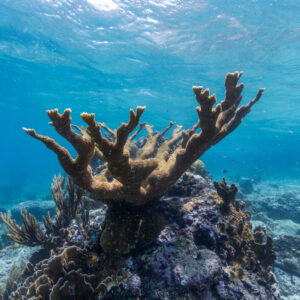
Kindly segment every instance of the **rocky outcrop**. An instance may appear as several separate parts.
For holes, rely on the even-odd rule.
[[[254,299],[271,300],[279,299],[278,289],[269,265],[272,261],[266,258],[273,252],[269,244],[264,242],[263,232],[259,229],[252,231],[248,213],[242,211],[242,206],[236,201],[231,201],[225,213],[221,208],[223,201],[207,181],[202,181],[196,176],[190,173],[190,186],[186,189],[180,189],[184,177],[172,188],[177,191],[182,191],[180,196],[169,196],[176,194],[170,190],[168,195],[153,203],[147,210],[147,216],[140,216],[148,225],[159,216],[159,226],[164,225],[159,233],[157,227],[140,224],[134,247],[125,255],[109,255],[99,246],[103,217],[103,210],[99,217],[92,213],[89,225],[84,230],[73,223],[66,230],[70,233],[63,242],[63,246],[52,250],[51,256],[28,266],[24,280],[18,283],[18,287],[12,295],[12,299],[30,299],[30,297],[43,297],[47,299],[83,299],[83,294],[88,295],[88,299],[127,299],[131,300],[142,299],[201,299],[206,300],[217,299],[250,300]]]

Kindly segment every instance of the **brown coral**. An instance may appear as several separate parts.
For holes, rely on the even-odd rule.
[[[125,269],[115,271],[115,261],[102,259],[102,264],[99,256],[99,263],[93,266],[88,263],[88,253],[84,250],[75,246],[74,246],[59,249],[59,254],[53,254],[51,257],[40,262],[34,267],[33,274],[26,279],[23,284],[16,291],[11,294],[10,299],[48,299],[52,300],[69,299],[81,300],[82,299],[99,299],[114,286],[118,286],[121,282],[130,276],[130,272]],[[123,263],[118,259],[121,267]]]
[[[223,202],[221,206],[221,210],[225,213],[228,213],[230,209],[230,205],[236,206],[237,202],[236,203],[235,197],[238,191],[237,187],[233,184],[229,187],[226,182],[225,178],[223,178],[219,183],[215,181],[214,184],[214,186],[217,191],[218,195],[222,198]]]
[[[39,223],[34,216],[29,213],[28,216],[25,207],[21,212],[22,219],[24,225],[21,227],[17,225],[16,221],[11,219],[8,213],[0,213],[0,217],[5,224],[9,227],[9,231],[7,232],[7,236],[15,242],[19,244],[22,244],[30,246],[42,245],[42,244],[46,243],[47,239],[41,228]]]
[[[264,89],[260,89],[256,97],[245,106],[238,107],[242,99],[241,95],[244,85],[237,83],[243,73],[228,73],[225,81],[226,95],[224,100],[213,109],[216,99],[215,95],[209,95],[209,90],[202,91],[202,87],[193,87],[196,99],[200,106],[196,108],[200,121],[188,130],[182,130],[177,126],[170,138],[165,140],[159,146],[158,142],[164,133],[172,127],[173,122],[160,134],[153,135],[151,126],[146,125],[149,140],[137,153],[135,159],[131,158],[129,153],[132,140],[141,129],[142,125],[135,134],[133,132],[139,123],[144,107],[137,107],[136,112],[130,109],[130,117],[128,123],[123,123],[115,131],[109,130],[106,126],[96,123],[94,114],[82,113],[81,117],[88,125],[86,130],[80,129],[81,135],[76,133],[72,128],[71,124],[70,109],[66,109],[63,114],[59,114],[57,110],[49,110],[47,113],[56,131],[72,145],[78,153],[74,160],[68,151],[49,137],[37,134],[33,129],[24,129],[28,134],[41,141],[49,148],[56,153],[63,168],[74,180],[77,185],[91,192],[94,198],[108,204],[121,199],[136,206],[140,206],[145,204],[155,197],[160,196],[172,186],[185,171],[206,151],[221,140],[235,129],[262,95]],[[105,167],[99,175],[93,175],[89,164],[96,152],[106,162]],[[111,134],[113,142],[104,137],[101,132],[101,126]],[[201,133],[196,133],[197,127],[201,127]]]
[[[243,212],[242,209],[244,207],[243,203],[236,200],[235,196],[238,190],[234,184],[229,187],[224,179],[220,182],[213,182],[219,196],[223,201],[221,204],[221,210],[225,215],[222,223],[219,223],[219,229],[221,233],[225,233],[228,237],[228,240],[224,243],[222,251],[226,258],[232,261],[239,272],[233,272],[232,275],[242,274],[242,268],[245,267],[252,270],[260,270],[260,276],[265,277],[266,281],[272,283],[274,279],[269,269],[270,265],[274,263],[276,257],[275,253],[272,249],[272,239],[269,237],[266,238],[266,243],[264,243],[265,230],[260,227],[255,228],[253,233],[252,229],[252,225],[250,222],[251,213],[247,211]]]

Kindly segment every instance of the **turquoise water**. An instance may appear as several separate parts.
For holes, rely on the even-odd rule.
[[[187,128],[196,122],[197,115],[194,109],[196,103],[191,87],[195,85],[203,85],[215,93],[220,101],[224,95],[224,79],[227,72],[245,71],[241,81],[245,83],[244,102],[252,100],[259,88],[266,88],[264,95],[236,131],[206,153],[202,158],[209,172],[216,178],[222,177],[225,169],[227,177],[262,175],[264,179],[283,180],[295,180],[299,179],[300,113],[299,97],[300,93],[300,34],[299,1],[200,1],[159,0],[143,1],[89,0],[85,1],[33,0],[17,1],[1,0],[0,5],[0,106],[1,110],[0,123],[0,204],[5,205],[22,200],[47,197],[53,174],[58,173],[60,169],[56,156],[41,144],[24,133],[21,127],[34,128],[40,133],[52,136],[65,145],[49,125],[45,110],[55,108],[61,111],[69,106],[72,110],[73,123],[81,125],[80,115],[82,111],[95,112],[97,121],[104,122],[113,128],[128,119],[129,108],[144,104],[147,108],[142,120],[154,125],[159,130],[163,128],[172,120]]]

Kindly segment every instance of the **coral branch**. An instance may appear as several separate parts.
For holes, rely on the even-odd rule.
[[[230,209],[230,207],[231,203],[234,207],[236,206],[236,202],[235,197],[238,191],[237,187],[233,184],[230,185],[230,187],[228,186],[226,181],[224,177],[219,183],[215,181],[214,182],[214,186],[217,191],[218,195],[222,198],[223,202],[222,207],[221,205],[221,210],[227,214]]]
[[[24,225],[20,228],[16,223],[16,221],[11,219],[8,213],[0,213],[0,216],[3,222],[9,227],[9,231],[7,232],[7,236],[16,243],[31,246],[41,245],[45,243],[47,239],[45,235],[41,229],[40,225],[34,216],[29,213],[28,216],[25,207],[21,212],[22,219]]]
[[[137,160],[141,160],[146,159],[152,157],[154,153],[157,148],[158,144],[159,141],[168,130],[175,124],[174,122],[170,122],[169,126],[164,129],[161,133],[157,133],[153,135],[153,129],[152,131],[153,126],[147,125],[146,126],[147,134],[148,136],[146,144],[137,152],[136,158]]]
[[[71,124],[70,109],[66,109],[62,115],[58,113],[57,109],[53,110],[48,110],[47,113],[52,122],[51,125],[53,125],[57,132],[69,142],[74,147],[78,154],[74,160],[68,151],[68,150],[58,144],[52,139],[46,136],[36,134],[35,130],[23,128],[29,135],[41,141],[50,149],[57,154],[60,163],[64,169],[76,182],[80,182],[80,185],[84,188],[88,188],[92,181],[92,173],[89,164],[94,155],[94,144],[91,139],[87,134],[81,135],[78,134],[72,129]]]
[[[142,122],[144,123],[140,123],[140,127],[136,130],[136,132],[129,137],[125,145],[125,150],[127,150],[129,154],[131,151],[131,147],[133,139],[137,136],[146,125],[146,122]]]

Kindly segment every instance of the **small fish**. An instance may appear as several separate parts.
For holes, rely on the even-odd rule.
[[[220,171],[223,173],[226,173],[228,171],[224,169]]]

